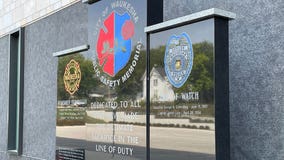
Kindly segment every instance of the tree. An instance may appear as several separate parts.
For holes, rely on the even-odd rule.
[[[143,82],[141,79],[144,74],[146,71],[146,51],[144,50],[140,50],[139,59],[132,74],[130,78],[125,82],[119,86],[115,88],[119,100],[132,99],[136,99],[138,93],[142,92],[143,88]],[[127,71],[131,65],[131,60],[133,60],[135,53],[135,51],[132,51],[130,59],[128,63],[124,69],[119,72],[114,78],[115,79],[121,78]]]
[[[64,80],[63,82],[63,77],[65,70],[66,65],[70,62],[71,59],[73,59],[79,63],[81,71],[81,80],[79,90],[72,95],[77,98],[88,98],[89,96],[90,91],[98,84],[98,80],[94,78],[94,74],[93,65],[92,61],[85,58],[82,54],[78,53],[76,54],[69,55],[62,57],[60,57],[58,63],[58,89],[58,100],[66,100],[70,99],[70,95],[65,89]]]
[[[182,87],[178,88],[173,88],[176,93],[189,92],[187,91],[199,92],[200,95],[199,95],[201,102],[213,102],[213,90],[214,92],[213,83],[214,74],[213,71],[213,62],[214,64],[213,51],[214,51],[213,44],[205,41],[204,42],[193,44],[193,50],[194,54],[193,65],[191,72],[188,79]],[[151,69],[155,66],[156,67],[164,67],[164,62],[165,46],[161,46],[156,48],[151,49],[151,61],[150,65]]]

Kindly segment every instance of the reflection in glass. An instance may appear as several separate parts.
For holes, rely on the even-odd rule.
[[[137,62],[137,66],[130,79],[125,82],[125,84],[114,88],[111,88],[102,83],[101,79],[95,75],[94,67],[92,59],[88,58],[86,52],[78,53],[62,57],[59,57],[58,68],[58,95],[57,118],[57,159],[63,159],[76,155],[84,159],[93,159],[93,157],[99,157],[99,159],[145,159],[146,151],[145,147],[146,143],[146,123],[145,112],[146,108],[143,96],[143,79],[139,78],[145,74],[145,62],[146,54],[145,50],[141,50],[140,57],[141,61]],[[118,74],[112,78],[115,79],[121,77],[121,74]],[[122,72],[122,73],[130,67],[129,63]],[[133,50],[131,58],[135,55]]]
[[[118,159],[133,160],[142,160],[146,159],[146,108],[145,104],[143,75],[145,75],[146,65],[146,54],[145,50],[146,36],[143,30],[146,24],[146,1],[123,0],[123,1],[104,0],[89,6],[88,10],[89,18],[89,39],[90,49],[87,54],[92,58],[94,74],[93,78],[97,80],[90,95],[90,101],[86,111],[88,117],[93,120],[86,122],[86,139],[87,143],[86,152],[86,159],[91,160],[95,158],[102,160]]]
[[[192,160],[202,159],[211,160],[215,159],[215,134],[214,91],[214,73],[213,69],[214,55],[214,21],[212,19],[196,23],[157,33],[151,34],[150,41],[151,45],[150,56],[150,93],[151,107],[150,105],[151,115],[150,119],[151,127],[151,159],[160,160],[158,159],[169,160],[175,159],[184,160],[194,159]]]
[[[99,159],[100,160],[146,160],[146,121],[145,84],[146,56],[145,47],[146,37],[143,30],[146,23],[146,1],[140,1],[126,0],[122,1],[104,0],[88,6],[89,22],[88,20],[89,29],[88,42],[90,49],[86,52],[79,53],[59,58],[58,73],[58,102],[57,125],[57,147],[66,149],[58,150],[58,153],[75,155],[74,149],[84,152],[84,159],[89,160]],[[72,59],[79,63],[81,76],[80,84],[77,85],[78,79],[78,71],[70,70],[66,77],[71,89],[74,89],[68,92],[63,81],[63,77],[66,66]],[[77,91],[76,86],[79,86]]]

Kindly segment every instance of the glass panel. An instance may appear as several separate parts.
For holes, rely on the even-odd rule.
[[[87,110],[87,115],[90,120],[86,125],[86,136],[88,145],[86,149],[86,158],[92,160],[96,157],[101,160],[120,159],[134,160],[146,159],[146,109],[145,105],[146,91],[145,71],[146,67],[146,51],[145,53],[146,36],[144,32],[144,28],[146,23],[146,1],[138,1],[128,0],[122,1],[104,0],[89,6],[89,42],[90,46],[89,55],[93,58],[94,72],[94,77],[97,81],[90,95],[91,100],[90,105]]]
[[[92,61],[85,57],[83,53],[78,53],[62,57],[59,57],[58,64],[58,78],[57,82],[58,90],[57,99],[58,97],[57,114],[57,125],[56,129],[57,143],[57,148],[56,159],[71,159],[75,157],[78,159],[84,159],[84,151],[86,143],[85,142],[85,135],[86,107],[88,106],[89,98],[88,94],[92,88],[93,84],[92,80],[93,74],[93,70]]]
[[[194,159],[192,160],[202,159],[211,160],[215,159],[215,141],[214,84],[214,20],[208,20],[164,31],[155,34],[151,34],[150,41],[151,48],[150,53],[150,94],[151,104],[150,108],[151,112],[151,159],[157,159],[170,160],[174,159],[185,160]]]
[[[91,160],[97,159],[102,160],[118,159],[137,160],[146,160],[146,108],[145,104],[146,92],[146,54],[145,47],[146,37],[143,29],[146,23],[146,1],[118,1],[107,0],[101,1],[89,6],[89,39],[90,49],[85,52],[70,55],[59,58],[58,73],[58,95],[57,130],[57,159],[68,157],[77,156],[82,159]]]

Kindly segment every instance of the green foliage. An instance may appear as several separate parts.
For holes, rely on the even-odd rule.
[[[173,86],[175,92],[178,93],[192,91],[199,91],[200,103],[209,103],[213,102],[214,81],[213,64],[214,61],[213,52],[214,51],[213,44],[208,42],[202,42],[193,45],[194,59],[193,63],[193,67],[189,78],[183,86],[179,88],[174,88]],[[65,91],[65,85],[64,87],[63,77],[65,69],[66,64],[72,59],[76,60],[80,65],[82,77],[79,90],[75,93],[73,98],[76,97],[76,99],[83,98],[87,98],[89,93],[96,87],[100,86],[107,87],[102,84],[94,75],[93,62],[90,60],[85,58],[82,54],[78,53],[62,57],[59,58],[58,67],[58,100],[67,100],[71,98],[69,93]],[[116,92],[117,97],[117,101],[121,100],[130,99],[135,100],[138,93],[142,93],[143,85],[142,77],[146,71],[146,50],[141,50],[139,55],[139,59],[131,76],[127,81],[114,88]],[[150,62],[150,67],[164,67],[164,62],[165,46],[161,46],[156,48],[151,49]],[[110,79],[120,79],[128,70],[135,55],[135,50],[133,50],[129,62],[116,76]]]
[[[157,48],[151,49],[150,52],[151,53],[150,58],[150,66],[151,70],[154,66],[157,67],[164,67],[164,58],[165,50],[165,46],[160,46]]]
[[[55,125],[60,126],[71,126],[82,125],[80,126],[85,125],[85,120],[58,120],[57,118],[57,124]]]
[[[85,125],[86,112],[85,109],[81,108],[57,108],[57,126],[64,126],[81,125]]]
[[[213,44],[205,41],[204,42],[193,44],[193,50],[194,54],[193,67],[190,74],[189,78],[182,87],[178,88],[174,88],[175,93],[180,93],[184,92],[193,91],[199,92],[200,102],[209,103],[213,102],[214,80],[213,81],[214,76],[213,69],[214,64],[213,50],[214,52]],[[151,50],[150,66],[151,68],[156,67],[164,67],[164,62],[165,46],[160,46],[160,47],[152,49]]]
[[[115,88],[118,97],[118,101],[121,100],[130,99],[135,100],[137,96],[137,94],[142,92],[143,86],[143,82],[141,79],[144,74],[146,71],[146,52],[145,50],[141,50],[139,55],[139,59],[131,76],[128,80],[123,83],[118,87]],[[118,79],[122,77],[128,70],[135,55],[135,51],[136,50],[132,51],[130,59],[128,64],[114,77],[114,79]]]
[[[73,96],[79,99],[80,98],[87,98],[90,91],[94,88],[97,83],[98,85],[98,80],[94,79],[94,74],[92,61],[87,59],[81,54],[78,53],[76,54],[69,55],[62,57],[59,58],[58,67],[58,76],[57,74],[58,80],[57,78],[58,84],[58,100],[67,100],[71,98],[70,95],[65,89],[63,78],[66,66],[70,61],[72,58],[80,64],[81,74],[81,80],[79,89]]]
[[[103,124],[108,123],[103,120],[95,118],[88,116],[86,116],[86,118],[85,122],[91,124]]]
[[[199,126],[199,127],[195,125],[177,124],[169,124],[155,123],[151,123],[150,126],[153,127],[159,127],[174,128],[178,128],[193,129],[199,129],[210,130],[210,127],[208,126]],[[120,122],[115,122],[115,124],[129,124],[137,126],[143,126],[147,125],[145,123],[135,122],[128,122],[118,121]],[[111,123],[113,122],[108,122]]]

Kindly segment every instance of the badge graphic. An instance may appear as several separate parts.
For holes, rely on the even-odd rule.
[[[73,59],[66,65],[64,74],[63,79],[65,87],[65,90],[71,95],[72,95],[79,89],[81,78],[81,72],[79,63]]]
[[[193,64],[193,60],[194,56],[191,41],[187,33],[183,33],[180,35],[172,35],[169,39],[166,48],[164,59],[165,71],[168,78],[170,82],[174,87],[179,88],[185,83],[189,76],[191,72]]]
[[[122,69],[123,69],[128,62],[130,58],[131,54],[131,38],[134,34],[134,24],[130,16],[127,12],[121,15],[114,10],[104,21],[104,27],[100,29],[98,37],[97,46],[97,55],[99,63],[103,70],[103,72],[113,77]]]
[[[143,26],[144,21],[140,21],[140,18],[144,18],[136,9],[136,4],[132,5],[129,1],[112,1],[111,3],[103,5],[105,7],[95,8],[97,10],[101,10],[101,15],[92,16],[91,18],[95,17],[95,25],[91,27],[91,50],[94,50],[93,62],[95,77],[99,79],[101,83],[107,86],[112,88],[117,87],[127,82],[128,79],[132,77],[133,73],[134,73],[140,59],[144,55],[140,55],[141,51],[143,47],[142,39],[145,39],[143,30],[136,30],[136,26]]]

